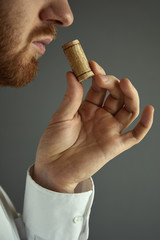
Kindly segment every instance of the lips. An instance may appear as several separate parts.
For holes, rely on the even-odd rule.
[[[44,54],[46,50],[45,46],[49,44],[52,40],[53,39],[42,39],[44,40],[34,41],[33,43],[36,47],[39,53],[42,55]]]

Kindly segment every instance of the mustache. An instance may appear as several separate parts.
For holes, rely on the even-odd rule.
[[[27,42],[29,42],[29,43],[33,41],[34,39],[38,40],[36,38],[41,36],[52,37],[52,39],[56,39],[57,35],[56,27],[54,23],[52,22],[48,23],[47,25],[39,27],[34,28],[30,34],[29,34]]]

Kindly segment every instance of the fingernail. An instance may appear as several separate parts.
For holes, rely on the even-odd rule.
[[[106,75],[102,75],[102,79],[104,82],[108,82],[108,76]]]
[[[97,67],[99,70],[103,70],[101,66],[96,62],[95,62],[97,66]]]

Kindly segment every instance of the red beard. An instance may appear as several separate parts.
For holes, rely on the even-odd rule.
[[[12,25],[7,22],[5,17],[5,21],[0,15],[0,19],[2,19],[0,29],[0,85],[3,86],[10,86],[18,88],[19,87],[24,86],[31,82],[35,77],[37,72],[38,66],[38,61],[34,55],[31,58],[27,57],[28,50],[33,40],[37,39],[41,36],[50,36],[55,39],[56,37],[56,31],[55,24],[51,22],[50,22],[44,26],[37,28],[33,29],[29,36],[28,37],[26,46],[18,53],[16,54],[13,53],[17,45],[20,44],[20,30],[13,25]]]

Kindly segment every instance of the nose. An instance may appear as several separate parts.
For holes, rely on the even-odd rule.
[[[39,16],[42,21],[54,21],[56,25],[58,25],[64,27],[70,26],[73,22],[74,19],[73,14],[69,5],[68,0],[50,0],[47,6],[43,7],[43,8],[40,12]]]

